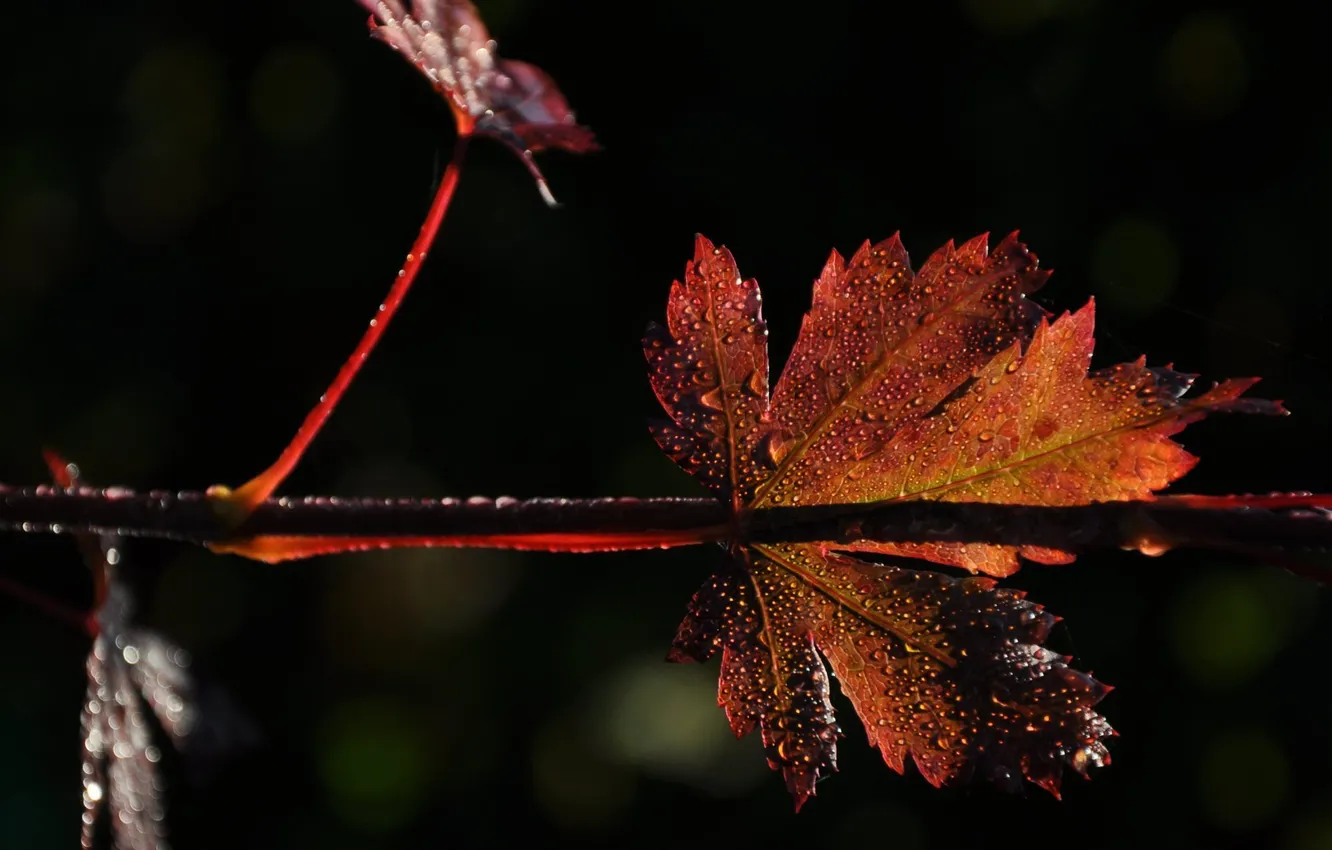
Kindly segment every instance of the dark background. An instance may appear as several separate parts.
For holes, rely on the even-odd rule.
[[[409,306],[285,492],[379,495],[662,495],[700,492],[657,451],[643,424],[655,412],[638,341],[702,232],[727,245],[763,286],[775,365],[783,362],[825,255],[901,231],[917,263],[948,238],[1019,229],[1056,275],[1039,300],[1058,311],[1098,298],[1098,364],[1148,355],[1210,379],[1261,374],[1260,395],[1284,399],[1295,415],[1281,420],[1221,418],[1190,428],[1183,441],[1205,460],[1181,485],[1190,492],[1332,489],[1324,464],[1329,424],[1325,215],[1329,139],[1320,32],[1286,5],[1006,0],[922,3],[646,4],[481,0],[504,54],[546,67],[607,148],[595,156],[541,158],[564,209],[546,210],[518,162],[494,143],[476,143],[452,209]],[[194,782],[172,762],[170,818],[177,848],[399,848],[497,846],[517,841],[699,848],[768,844],[836,847],[1130,846],[1314,848],[1332,846],[1332,753],[1325,673],[1332,612],[1325,595],[1275,569],[1193,554],[1087,556],[1069,568],[1029,567],[1012,581],[1064,618],[1051,643],[1118,688],[1101,706],[1122,735],[1092,784],[1071,778],[1062,804],[1034,787],[1015,797],[985,787],[939,790],[885,768],[841,695],[842,769],[798,817],[754,739],[732,740],[714,700],[716,665],[675,667],[661,661],[687,600],[719,557],[708,549],[588,556],[433,551],[334,557],[275,568],[168,544],[137,542],[127,555],[146,619],[192,651],[199,677],[225,690],[258,741]],[[243,481],[270,461],[351,347],[414,236],[453,141],[450,113],[411,67],[365,35],[365,12],[348,2],[247,4],[38,3],[7,13],[0,132],[0,481],[42,482],[41,445],[60,447],[97,483],[190,489]],[[78,721],[87,638],[36,611],[0,597],[0,847],[73,847],[79,818]],[[90,588],[70,539],[0,539],[0,574],[83,606]]]

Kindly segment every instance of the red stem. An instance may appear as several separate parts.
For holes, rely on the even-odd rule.
[[[308,414],[294,437],[278,458],[268,469],[225,497],[247,515],[268,498],[291,473],[336,407],[386,330],[411,287],[443,221],[458,182],[469,138],[467,133],[459,133],[451,160],[443,176],[421,230],[385,299],[356,347],[316,405]]]
[[[582,553],[672,548],[726,540],[735,532],[731,526],[725,524],[697,529],[609,532],[552,533],[470,536],[390,536],[376,537],[354,536],[263,536],[207,545],[212,552],[238,555],[266,563],[276,563],[325,555],[399,548],[493,548],[549,552]]]
[[[1195,508],[1231,509],[1235,508],[1274,509],[1297,508],[1317,508],[1332,509],[1332,494],[1313,494],[1302,492],[1292,493],[1217,495],[1200,495],[1188,494],[1168,495],[1157,497],[1156,502],[1163,505],[1178,505]]]

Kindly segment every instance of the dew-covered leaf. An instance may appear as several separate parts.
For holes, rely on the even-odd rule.
[[[1255,380],[1229,380],[1193,398],[1183,398],[1195,378],[1166,368],[1148,368],[1142,360],[1088,373],[1093,344],[1094,306],[1090,303],[1080,311],[1040,325],[1025,352],[1012,345],[988,363],[966,389],[934,415],[901,428],[881,450],[848,467],[840,479],[821,478],[807,492],[815,503],[866,502],[918,499],[1057,506],[1147,498],[1190,470],[1198,460],[1169,437],[1211,412],[1282,413],[1279,403],[1239,398]],[[897,544],[865,542],[838,548],[913,556],[1002,576],[1018,570],[1017,548],[978,544]],[[1025,548],[1021,554],[1042,563],[1068,563],[1073,554],[1055,549]]]
[[[986,235],[940,249],[915,273],[897,237],[860,248],[848,262],[834,251],[814,287],[814,299],[787,365],[768,400],[766,334],[756,282],[742,278],[730,253],[699,237],[694,260],[670,291],[666,328],[652,327],[645,342],[653,387],[671,419],[652,430],[666,452],[728,504],[741,522],[750,509],[869,504],[910,498],[1058,506],[1149,497],[1189,470],[1196,460],[1169,438],[1188,424],[1216,411],[1283,413],[1278,403],[1240,399],[1253,380],[1228,381],[1194,398],[1183,398],[1194,377],[1139,361],[1088,374],[1093,326],[1092,306],[1050,323],[1044,311],[1027,299],[1049,276],[1013,233],[989,252]],[[1092,709],[1109,689],[1042,646],[1055,617],[989,578],[957,578],[855,560],[849,550],[922,559],[1000,576],[1016,571],[1019,555],[1049,565],[1073,560],[1064,547],[906,541],[734,545],[730,564],[696,594],[670,654],[672,660],[704,660],[722,650],[720,701],[738,735],[759,727],[773,767],[782,771],[799,806],[835,765],[837,728],[827,702],[822,652],[890,766],[902,771],[909,757],[933,784],[979,776],[1012,788],[1026,778],[1057,795],[1063,772],[1108,763],[1109,724]]]
[[[931,256],[918,273],[913,273],[898,236],[872,246],[866,242],[846,264],[834,251],[814,287],[813,304],[773,394],[770,417],[771,440],[783,448],[771,457],[777,468],[758,490],[752,507],[816,503],[831,482],[844,478],[865,458],[879,452],[898,429],[925,416],[997,352],[1028,335],[1044,311],[1024,296],[1042,287],[1048,275],[1014,233],[989,253],[985,234],[956,247],[951,242]]]
[[[788,585],[813,589],[796,597],[804,604],[790,616],[807,627],[866,726],[868,736],[890,765],[901,773],[908,755],[932,785],[973,775],[1015,787],[1025,778],[1056,794],[1066,765],[1085,775],[1087,766],[1108,763],[1109,755],[1100,739],[1113,733],[1106,720],[1091,710],[1110,689],[1042,645],[1057,618],[1025,599],[1023,592],[995,587],[994,579],[958,577],[868,564],[811,545],[756,546],[760,554],[784,571]]]
[[[756,281],[742,279],[730,252],[698,236],[694,259],[687,264],[684,280],[673,283],[668,303],[666,327],[651,325],[643,342],[652,386],[672,420],[653,424],[652,433],[665,452],[736,509],[746,503],[767,472],[756,453],[768,396],[767,332]]]
[[[927,780],[937,786],[953,780],[987,779],[1013,790],[1026,778],[1057,795],[1065,768],[1080,772],[1110,762],[1102,738],[1114,734],[1107,721],[1092,709],[1110,689],[1042,646],[1056,618],[1014,590],[996,588],[993,579],[958,577],[869,564],[806,543],[752,546],[738,562],[710,579],[695,596],[668,658],[676,661],[705,660],[722,649],[719,701],[738,736],[760,727],[771,767],[782,771],[798,808],[814,791],[814,783],[836,768],[836,740],[840,735],[827,698],[827,679],[814,647],[823,654],[865,725],[870,739],[893,769],[903,772],[909,756]]]
[[[814,287],[814,300],[789,360],[768,401],[766,335],[757,283],[742,278],[730,253],[700,237],[684,283],[672,286],[666,329],[654,327],[645,340],[653,386],[672,420],[652,427],[665,451],[737,510],[924,499],[1063,506],[1148,497],[1189,470],[1196,461],[1169,437],[1210,412],[1283,413],[1277,403],[1239,398],[1255,381],[1232,379],[1195,398],[1182,397],[1196,377],[1137,361],[1088,374],[1094,317],[1091,305],[1050,325],[1044,311],[1025,297],[1046,282],[1035,255],[1012,234],[988,252],[985,235],[937,251],[914,273],[898,237],[862,246],[848,262],[834,251]],[[1007,548],[985,544],[865,544],[843,547],[919,558],[1001,576],[1017,570],[1019,553],[1040,563],[1067,563],[1072,554],[1057,548]]]
[[[592,131],[576,122],[574,114],[551,77],[532,64],[498,57],[496,44],[470,0],[412,0],[410,12],[400,0],[357,0],[371,15],[371,34],[401,53],[431,81],[453,110],[461,134],[487,135],[505,144],[523,160],[549,203],[554,201],[531,154],[554,147],[578,154],[598,149]]]
[[[771,769],[781,771],[798,810],[814,791],[815,782],[836,770],[836,739],[840,736],[829,699],[828,678],[822,661],[815,650],[811,632],[783,614],[796,609],[798,586],[783,583],[769,561],[749,559],[748,553],[741,553],[748,563],[731,566],[712,578],[697,594],[667,658],[674,661],[707,660],[720,648],[722,655],[718,699],[737,738],[759,728]]]

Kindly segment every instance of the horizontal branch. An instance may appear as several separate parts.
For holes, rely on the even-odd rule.
[[[0,487],[0,530],[55,533],[97,532],[170,539],[244,552],[227,542],[257,539],[329,539],[337,544],[303,549],[304,555],[355,549],[426,545],[582,551],[656,548],[718,541],[791,542],[811,541],[956,542],[1050,547],[1071,551],[1127,547],[1154,554],[1174,548],[1200,548],[1229,551],[1279,561],[1332,551],[1332,517],[1327,496],[1179,497],[1067,507],[1020,506],[928,501],[760,509],[736,521],[713,499],[444,499],[422,500],[315,497],[266,500],[239,528],[230,525],[216,503],[202,493],[134,492],[119,488]]]
[[[201,492],[136,492],[123,488],[62,488],[47,486],[18,488],[0,484],[0,529],[51,533],[106,532],[131,537],[153,537],[203,544],[255,536],[469,537],[690,530],[728,524],[730,518],[714,499],[568,499],[548,498],[392,499],[315,497],[270,499],[260,504],[240,527],[232,525],[218,503]]]
[[[1332,515],[1325,509],[1332,497],[1316,496],[1302,500],[1299,506],[1254,507],[1270,499],[1256,496],[1248,505],[1239,496],[1234,506],[1193,505],[1193,497],[1167,497],[1151,501],[1118,501],[1066,507],[1030,506],[959,502],[920,501],[811,507],[756,512],[747,525],[747,537],[757,541],[813,540],[848,543],[859,540],[899,543],[944,542],[1046,547],[1071,551],[1098,549],[1136,549],[1152,556],[1176,548],[1220,550],[1283,560],[1289,557],[1332,553]],[[1292,497],[1280,496],[1275,498],[1283,503]]]

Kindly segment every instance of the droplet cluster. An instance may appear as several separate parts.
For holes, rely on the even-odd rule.
[[[127,628],[130,601],[126,589],[114,580],[114,570],[110,570],[108,598],[97,614],[98,631],[87,661],[88,684],[81,720],[84,738],[82,763],[83,807],[81,846],[86,850],[93,848],[98,818],[104,808],[109,812],[111,831],[117,850],[167,850],[165,821],[164,786],[157,766],[161,756],[143,708],[145,699],[173,744],[179,744],[191,730],[195,720],[185,653],[152,633]]]
[[[699,236],[694,260],[687,265],[684,280],[671,285],[666,327],[650,326],[644,342],[652,386],[672,421],[652,425],[653,435],[668,455],[734,507],[740,507],[770,470],[756,459],[768,405],[767,329],[761,315],[761,299],[756,281],[741,278],[731,253]]]
[[[580,154],[598,148],[593,132],[576,122],[575,115],[549,75],[529,63],[500,58],[483,21],[471,0],[412,0],[410,14],[400,0],[358,0],[372,15],[371,34],[397,51],[421,71],[448,102],[457,117],[460,134],[487,135],[509,146],[522,160],[550,205],[556,204],[531,154],[547,148],[559,148]]]
[[[802,619],[788,616],[799,608],[802,589],[782,581],[779,569],[769,562],[760,560],[748,565],[733,564],[711,579],[695,596],[668,658],[678,661],[705,660],[721,648],[722,654],[718,699],[737,738],[759,729],[770,767],[781,772],[798,809],[814,792],[816,782],[836,770],[836,742],[840,735],[830,701],[828,676],[814,645],[811,629]]]
[[[410,15],[399,0],[364,0],[362,4],[379,18],[380,22],[373,30],[373,35],[400,52],[421,70],[452,103],[465,114],[476,116],[482,114],[487,107],[485,92],[499,72],[496,67],[495,43],[489,36],[472,3],[462,0],[415,0]]]
[[[995,588],[992,581],[870,565],[808,545],[761,546],[759,555],[780,566],[788,586],[809,588],[798,616],[812,626],[815,639],[889,765],[901,772],[909,754],[926,779],[935,785],[976,775],[1005,783],[1025,777],[1055,793],[1066,764],[1085,774],[1085,766],[1109,760],[1101,738],[1113,733],[1106,721],[1090,710],[1110,689],[1066,665],[1068,661],[1041,646],[1056,619],[1016,591]]]
[[[1142,360],[1087,373],[1093,347],[1094,305],[1039,326],[1025,352],[1013,345],[992,359],[963,390],[931,416],[908,425],[864,465],[865,475],[842,483],[830,496],[834,501],[859,502],[906,499],[932,499],[1032,505],[1065,506],[1148,497],[1190,470],[1197,460],[1170,438],[1187,424],[1215,411],[1278,412],[1273,404],[1237,398],[1252,382],[1230,380],[1195,398],[1182,399],[1194,377],[1168,369],[1148,368]],[[1017,570],[1019,549],[982,544],[925,544],[857,542],[845,549],[918,557],[1003,577]],[[1068,563],[1073,553],[1028,547],[1020,554],[1043,563]]]
[[[989,253],[985,234],[956,247],[951,242],[938,251],[914,274],[898,236],[874,245],[864,244],[847,263],[834,252],[815,285],[813,303],[772,397],[772,428],[793,446],[777,464],[775,474],[758,491],[755,507],[856,501],[842,493],[872,484],[874,460],[903,428],[929,415],[1002,348],[1026,337],[1043,311],[1024,297],[1042,286],[1049,273],[1037,270],[1037,259],[1012,234]]]

